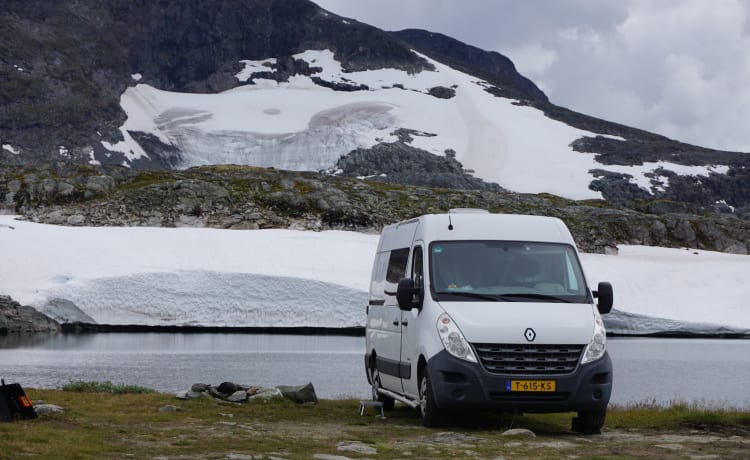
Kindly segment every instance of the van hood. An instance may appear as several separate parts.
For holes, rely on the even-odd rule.
[[[466,339],[471,343],[577,344],[584,345],[588,344],[592,338],[594,327],[594,318],[593,305],[589,304],[506,302],[440,302],[441,307],[456,323]],[[527,332],[530,327],[534,333]]]

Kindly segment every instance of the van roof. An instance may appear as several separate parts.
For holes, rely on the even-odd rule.
[[[548,242],[569,244],[575,246],[572,236],[562,220],[552,217],[511,214],[499,214],[468,212],[453,212],[446,214],[430,214],[384,227],[380,245],[381,250],[410,246],[412,238],[427,242],[453,240],[494,240]]]

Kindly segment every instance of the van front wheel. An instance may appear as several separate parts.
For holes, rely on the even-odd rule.
[[[445,425],[445,420],[435,402],[433,391],[427,368],[425,367],[421,372],[419,388],[419,395],[420,399],[419,404],[419,410],[423,425],[426,427],[439,427]]]
[[[383,410],[393,410],[395,402],[393,398],[389,397],[378,392],[378,389],[382,387],[381,383],[380,374],[379,370],[373,366],[370,371],[371,372],[371,376],[372,396],[373,400],[383,403]]]
[[[586,435],[595,434],[600,434],[606,418],[606,409],[595,411],[578,412],[578,416],[572,420],[572,430]]]

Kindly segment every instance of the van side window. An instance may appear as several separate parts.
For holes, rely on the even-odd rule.
[[[386,277],[386,281],[390,283],[396,283],[406,275],[407,262],[409,253],[409,248],[391,250]]]
[[[413,250],[411,279],[413,279],[415,288],[423,288],[424,284],[423,255],[422,246],[415,246],[414,250]]]
[[[385,280],[388,261],[390,253],[388,252],[381,252],[376,255],[373,267],[373,274],[370,287],[370,305],[382,305],[385,300],[384,290],[385,288]]]

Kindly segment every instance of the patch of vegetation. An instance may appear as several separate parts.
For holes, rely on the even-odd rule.
[[[110,381],[101,382],[93,381],[73,381],[62,387],[63,391],[86,393],[100,393],[123,394],[135,394],[154,393],[155,390],[145,387],[133,385],[115,384]]]
[[[492,458],[680,458],[710,454],[720,458],[743,458],[750,435],[745,432],[750,414],[730,411],[708,411],[689,406],[662,408],[645,406],[611,409],[602,435],[582,437],[570,431],[570,414],[516,415],[468,415],[454,419],[455,425],[439,429],[422,428],[416,411],[399,404],[381,420],[371,409],[360,417],[357,400],[322,400],[315,406],[298,405],[283,399],[236,404],[209,398],[184,401],[163,393],[135,394],[80,393],[71,391],[26,389],[32,401],[41,400],[64,407],[64,413],[41,416],[37,419],[0,424],[0,458],[155,458],[218,458],[239,457],[296,459],[311,458],[316,454],[385,459]],[[525,428],[533,431],[537,437],[504,436],[503,432],[510,428]],[[353,444],[375,449],[376,453],[364,454],[338,449],[342,445]]]

